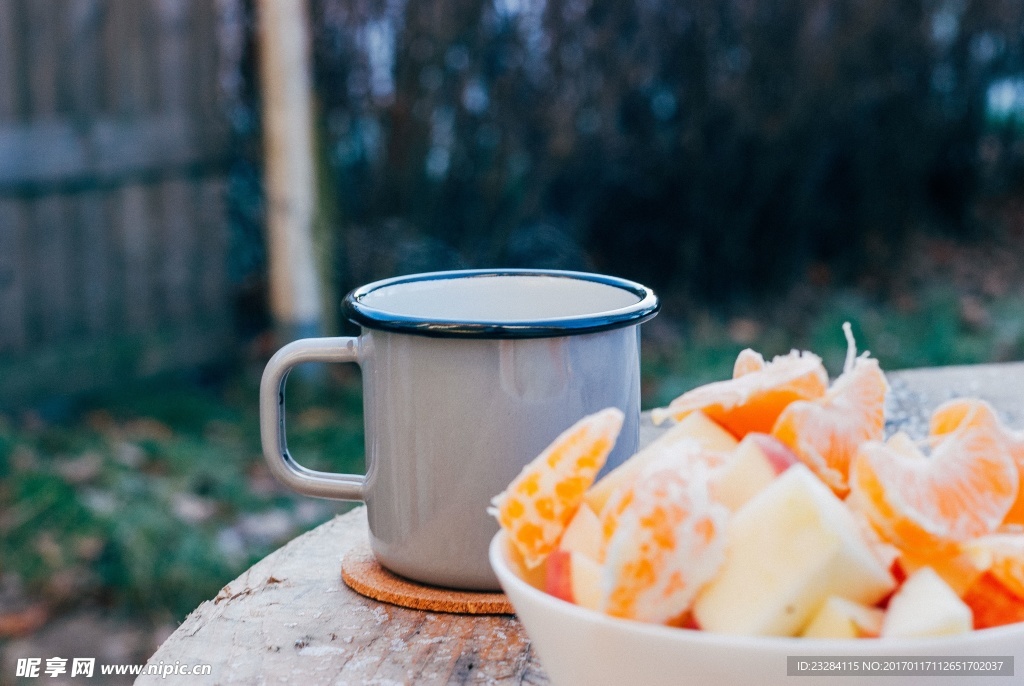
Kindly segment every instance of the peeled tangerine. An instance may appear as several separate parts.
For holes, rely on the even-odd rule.
[[[967,423],[987,425],[1005,441],[1008,450],[1018,469],[1019,475],[1019,486],[1016,500],[1004,518],[1003,523],[1009,525],[1024,525],[1024,432],[1010,430],[1000,421],[994,409],[987,403],[979,399],[962,398],[948,401],[935,410],[931,419],[930,433],[934,437],[939,437],[957,429]]]
[[[611,497],[617,490],[629,486],[645,468],[665,455],[697,449],[714,452],[726,452],[736,448],[737,442],[734,437],[700,411],[695,411],[666,431],[657,439],[606,475],[586,492],[585,501],[596,513],[600,514]]]
[[[867,353],[858,358],[850,324],[846,323],[844,327],[848,342],[848,351],[844,371],[822,397],[810,400],[796,400],[783,410],[772,429],[772,435],[791,448],[798,457],[823,481],[842,497],[848,492],[848,473],[850,464],[862,442],[883,439],[885,419],[885,399],[888,388],[887,380],[877,361],[867,357]]]
[[[904,435],[896,434],[885,443],[873,441],[861,445],[850,469],[851,494],[847,502],[864,513],[884,538],[909,553],[925,555],[954,550],[959,543],[996,531],[1016,499],[1019,486],[1019,474],[1003,440],[988,421],[981,421],[976,412],[967,415],[949,432],[932,437],[933,448],[929,459]]]
[[[583,418],[556,438],[542,453],[525,467],[504,492],[493,498],[490,513],[495,515],[528,569],[536,569],[556,547],[568,524],[582,502],[586,491],[591,485],[613,447],[624,420],[624,414],[616,408],[608,408]]]
[[[769,433],[784,408],[794,401],[814,399],[824,395],[828,385],[828,376],[820,357],[808,352],[794,351],[785,356],[778,356],[767,364],[753,351],[743,351],[737,361],[733,379],[707,384],[691,390],[672,401],[667,408],[652,410],[652,419],[657,425],[669,418],[679,421],[698,409],[740,439],[751,431]]]
[[[856,521],[838,497],[801,463],[786,470],[733,515],[726,537],[726,561],[713,580],[698,594],[692,611],[699,627],[713,632],[747,635],[795,636],[806,626],[830,596],[834,596],[871,606],[893,590],[896,582],[863,539]]]
[[[676,619],[688,610],[696,594],[719,570],[725,555],[725,533],[729,512],[723,505],[712,500],[708,488],[708,476],[702,464],[687,462],[682,468],[671,459],[651,466],[630,488],[629,507],[622,511],[609,543],[604,565],[604,583],[607,593],[603,608],[606,613],[613,616],[664,624]]]

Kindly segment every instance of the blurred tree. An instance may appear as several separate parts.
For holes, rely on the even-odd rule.
[[[316,179],[314,162],[307,8],[304,0],[258,0],[259,59],[263,112],[267,213],[268,257],[271,311],[286,340],[319,334],[322,330],[322,285],[314,252],[314,226]]]
[[[346,286],[401,271],[497,264],[563,266],[604,270],[707,298],[724,298],[791,282],[813,265],[841,278],[871,272],[882,276],[897,264],[905,237],[923,226],[962,235],[979,229],[971,208],[986,194],[1021,190],[1021,129],[992,133],[985,109],[994,81],[1024,75],[1024,5],[1013,0],[737,0],[719,3],[594,0],[425,0],[421,2],[314,0],[316,76],[348,253]]]

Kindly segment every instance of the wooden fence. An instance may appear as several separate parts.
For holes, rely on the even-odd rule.
[[[216,359],[230,347],[230,301],[226,276],[225,173],[230,141],[219,90],[218,3],[213,0],[1,0],[0,5],[0,405],[15,405],[33,397],[69,393]]]

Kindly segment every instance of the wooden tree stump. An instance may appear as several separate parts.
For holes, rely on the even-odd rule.
[[[340,560],[351,547],[367,542],[366,508],[360,507],[305,534],[264,559],[195,610],[150,659],[150,663],[212,664],[210,677],[189,677],[198,683],[247,684],[281,683],[388,684],[467,682],[544,684],[546,679],[517,620],[510,615],[477,616],[422,612],[377,602],[352,592],[340,579]],[[136,684],[162,683],[159,676],[142,676]]]
[[[548,680],[516,617],[456,615],[411,610],[370,600],[351,591],[341,580],[339,563],[349,549],[367,542],[366,508],[360,507],[309,532],[262,560],[194,611],[150,659],[149,664],[211,664],[213,673],[207,677],[186,677],[188,683],[231,684],[397,684],[426,683],[548,684]],[[956,396],[977,396],[992,402],[1013,426],[1022,427],[1021,397],[1024,387],[1024,363],[918,370],[889,374],[892,385],[887,433],[904,429],[917,438],[923,435],[931,412],[939,403]],[[661,431],[645,418],[641,428],[641,444],[646,444]],[[158,676],[142,675],[136,684],[168,683]]]

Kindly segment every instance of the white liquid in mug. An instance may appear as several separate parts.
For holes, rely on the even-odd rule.
[[[513,323],[586,316],[611,312],[636,304],[640,299],[636,294],[618,287],[587,280],[531,275],[503,275],[491,277],[439,279],[389,285],[366,294],[361,300],[365,306],[396,315],[426,320],[453,321],[468,323]]]

